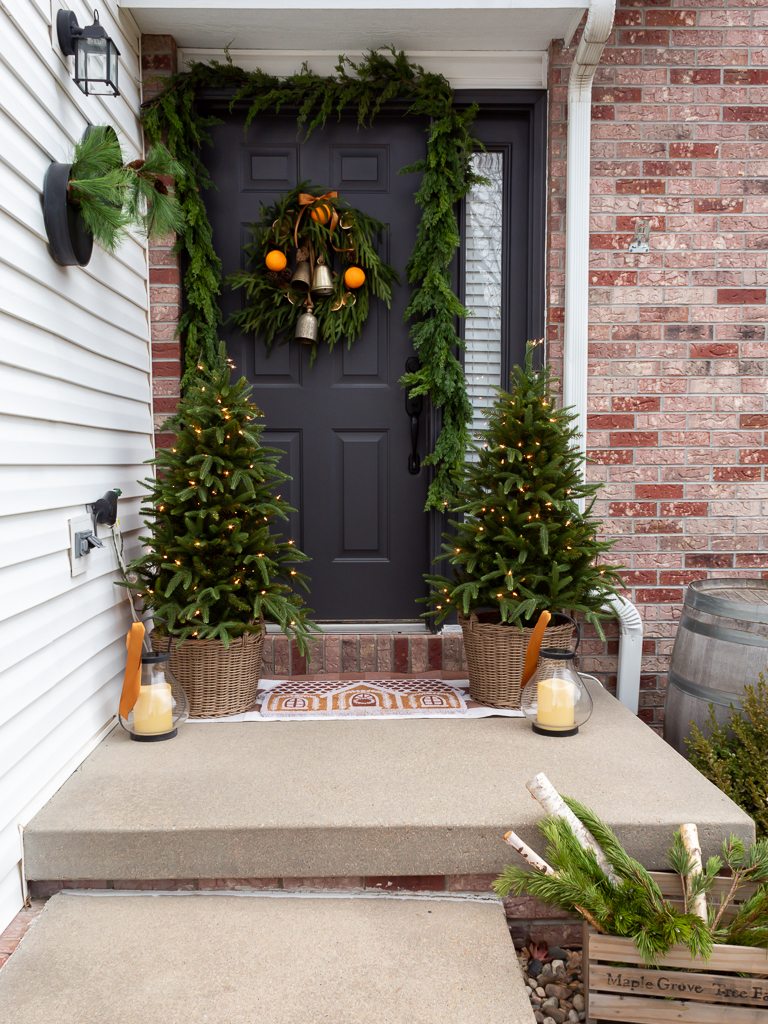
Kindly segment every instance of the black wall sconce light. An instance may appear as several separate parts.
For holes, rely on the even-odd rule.
[[[75,57],[75,68],[74,81],[86,95],[120,95],[118,87],[118,58],[120,54],[114,43],[98,20],[98,12],[94,10],[94,23],[86,27],[80,27],[74,14],[67,10],[59,10],[57,14],[57,32],[59,45],[65,55]]]

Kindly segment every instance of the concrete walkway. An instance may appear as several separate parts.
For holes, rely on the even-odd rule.
[[[404,899],[271,898],[227,895],[62,895],[53,897],[0,974],[0,1024],[307,1024],[534,1024],[500,903]]]
[[[33,820],[25,831],[26,869],[30,879],[169,879],[424,875],[497,873],[512,857],[501,836],[511,827],[536,849],[542,846],[536,823],[543,815],[524,787],[527,780],[544,770],[558,790],[592,807],[616,831],[630,853],[652,869],[665,869],[671,834],[682,822],[697,822],[705,858],[732,832],[751,842],[755,829],[749,817],[609,694],[592,684],[595,712],[576,737],[556,738],[534,735],[527,720],[496,718],[477,720],[351,720],[326,722],[188,723],[171,742],[138,745],[116,728]]]

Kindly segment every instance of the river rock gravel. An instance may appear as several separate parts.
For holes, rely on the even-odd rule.
[[[581,950],[556,950],[563,954],[563,958],[544,963],[530,959],[526,951],[519,952],[518,956],[526,988],[537,1024],[575,1024],[585,1021],[585,1002],[583,989],[582,958]]]

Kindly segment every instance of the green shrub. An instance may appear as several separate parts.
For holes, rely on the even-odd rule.
[[[690,761],[699,771],[755,820],[757,838],[768,837],[768,685],[760,672],[758,685],[745,687],[741,711],[731,704],[731,713],[726,726],[716,723],[714,708],[710,703],[706,737],[695,725],[687,742]]]

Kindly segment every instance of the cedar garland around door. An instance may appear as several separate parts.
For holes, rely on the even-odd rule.
[[[431,118],[425,158],[399,172],[424,174],[414,200],[423,209],[417,239],[405,271],[413,290],[405,317],[412,322],[411,337],[420,361],[419,369],[400,378],[412,397],[426,393],[442,414],[442,427],[433,451],[424,461],[436,467],[425,507],[442,510],[455,492],[454,474],[463,461],[470,438],[468,426],[472,416],[463,369],[455,353],[463,344],[456,331],[456,320],[468,314],[451,287],[450,264],[460,243],[454,207],[481,178],[472,172],[470,159],[475,144],[470,129],[478,107],[456,110],[451,86],[445,78],[410,63],[404,53],[391,48],[369,52],[358,64],[341,55],[335,78],[313,74],[307,66],[283,80],[258,70],[249,73],[231,63],[191,64],[187,71],[172,76],[163,92],[149,100],[143,108],[143,124],[149,143],[163,139],[174,157],[184,165],[187,175],[176,184],[176,193],[186,218],[178,238],[177,250],[186,254],[187,266],[184,278],[185,309],[178,326],[186,357],[182,385],[194,377],[198,364],[211,365],[217,358],[218,328],[223,317],[216,301],[222,286],[221,265],[214,249],[202,192],[213,184],[199,156],[199,145],[211,142],[206,128],[221,121],[198,114],[193,100],[200,89],[236,89],[231,103],[250,102],[246,128],[257,114],[286,107],[298,109],[298,127],[309,133],[346,109],[356,108],[359,126],[368,126],[386,103],[400,99],[410,103],[406,113]]]

